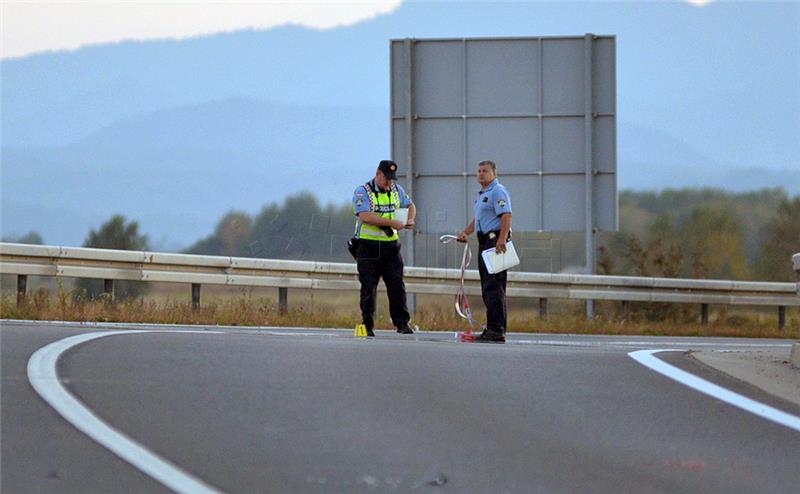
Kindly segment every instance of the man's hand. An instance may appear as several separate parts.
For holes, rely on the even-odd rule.
[[[466,243],[467,241],[467,235],[463,230],[457,237],[457,241],[462,243]]]
[[[398,220],[390,220],[390,226],[396,230],[399,230],[405,228],[405,225],[402,221]]]
[[[409,219],[405,226],[406,229],[414,230],[413,229],[415,225],[415,220],[413,219]]]
[[[496,251],[498,254],[502,254],[506,252],[507,249],[506,244],[506,239],[502,238],[499,238],[496,243],[495,246]]]

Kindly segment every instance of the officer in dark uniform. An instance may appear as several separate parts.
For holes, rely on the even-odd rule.
[[[357,218],[354,239],[355,244],[353,251],[356,259],[361,286],[360,295],[360,307],[367,336],[373,336],[377,289],[380,278],[384,280],[387,290],[391,319],[398,332],[404,334],[414,333],[409,325],[410,317],[406,302],[406,292],[403,277],[404,264],[400,251],[398,229],[413,229],[416,212],[413,202],[402,187],[395,183],[397,166],[392,160],[381,160],[373,179],[357,187],[353,196],[353,210]],[[408,216],[405,222],[395,219],[398,208],[408,208]]]
[[[512,211],[510,195],[504,186],[496,179],[496,164],[492,161],[481,161],[478,166],[476,177],[481,187],[474,208],[474,219],[458,236],[459,242],[466,242],[468,237],[473,231],[477,232],[480,253],[495,246],[497,253],[505,253],[506,243],[510,239]],[[478,255],[479,267],[483,300],[487,310],[487,328],[476,338],[476,342],[505,342],[505,335],[507,327],[507,314],[506,295],[507,271],[492,274],[488,273],[482,255]]]

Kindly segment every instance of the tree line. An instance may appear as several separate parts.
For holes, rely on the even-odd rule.
[[[666,190],[660,193],[624,191],[620,196],[620,232],[602,234],[598,255],[599,272],[623,275],[777,281],[794,281],[789,257],[800,250],[800,196],[790,198],[781,188],[739,193],[710,189],[692,189]]]
[[[601,233],[598,244],[598,272],[602,274],[774,281],[793,281],[789,258],[800,249],[800,196],[790,197],[780,188],[738,193],[712,189],[694,189],[686,188],[652,192],[622,191],[619,200],[620,231]],[[355,219],[350,204],[321,204],[311,192],[301,192],[287,197],[281,204],[272,201],[254,216],[242,211],[230,211],[219,220],[213,232],[183,251],[194,254],[350,262],[345,243],[354,231]],[[115,215],[97,229],[89,232],[82,246],[131,250],[146,250],[150,248],[147,235],[140,232],[138,222]],[[144,284],[135,282],[119,282],[115,288],[118,296],[134,296],[142,293]],[[78,286],[90,297],[96,296],[102,289],[100,280],[82,280]],[[3,240],[29,243],[43,243],[43,239],[34,231],[22,237]]]
[[[598,272],[619,275],[778,281],[793,281],[789,260],[793,253],[800,251],[800,196],[791,198],[781,188],[738,193],[714,189],[669,189],[659,192],[623,191],[620,195],[620,231],[601,233],[598,245]],[[282,205],[271,203],[254,216],[234,211],[221,218],[214,232],[188,249],[188,253],[272,258],[350,261],[343,244],[353,231],[355,221],[350,204],[321,206],[312,194],[304,192],[287,198]]]

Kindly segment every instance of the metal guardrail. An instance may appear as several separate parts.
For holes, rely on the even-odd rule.
[[[792,266],[798,280],[796,287],[797,287],[797,293],[800,297],[800,253],[797,253],[792,256]]]
[[[106,292],[113,294],[113,281],[118,280],[183,283],[191,284],[193,305],[199,306],[201,284],[278,288],[280,309],[287,310],[288,288],[343,290],[356,290],[360,288],[355,264],[326,262],[262,259],[84,248],[0,243],[0,274],[18,275],[18,297],[24,297],[28,276],[49,276],[104,279]],[[785,307],[800,306],[800,297],[794,283],[755,282],[567,274],[509,272],[507,294],[511,297],[539,298],[541,316],[546,316],[547,298],[622,301],[625,308],[630,301],[643,302],[694,303],[701,305],[701,322],[708,323],[708,304],[778,306],[780,328],[785,325]],[[409,292],[427,294],[456,294],[460,272],[455,269],[405,267],[406,288]],[[479,273],[475,270],[467,270],[465,277],[466,292],[472,295],[480,295]]]

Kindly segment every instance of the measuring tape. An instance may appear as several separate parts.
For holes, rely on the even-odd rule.
[[[455,298],[455,310],[458,315],[468,321],[470,327],[466,332],[458,333],[458,338],[462,341],[474,341],[474,336],[472,329],[476,324],[473,318],[472,313],[466,293],[464,285],[465,273],[467,267],[471,261],[472,254],[468,243],[465,243],[461,262],[459,288]],[[458,236],[446,234],[439,237],[439,241],[445,244],[457,241]]]

